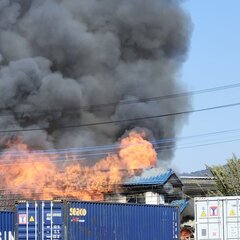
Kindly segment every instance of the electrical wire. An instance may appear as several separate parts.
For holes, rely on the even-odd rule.
[[[100,154],[105,154],[114,153],[114,151],[121,149],[121,148],[131,146],[138,145],[141,143],[135,144],[137,143],[131,144],[126,144],[122,146],[118,143],[119,144],[103,145],[91,146],[87,147],[69,148],[54,149],[40,150],[32,150],[29,152],[38,155],[45,155],[47,154],[49,156],[57,154],[75,154],[73,153],[79,154],[77,153],[91,152],[90,156],[91,155],[96,155],[92,152],[100,152]],[[158,140],[150,141],[148,141],[154,145],[154,146],[157,145],[165,143],[175,143],[183,141],[190,139],[192,139],[204,137],[209,137],[217,135],[221,135],[231,133],[235,133],[240,132],[240,129],[228,129],[230,130],[226,130],[211,132],[201,134],[185,136],[181,137],[171,138],[163,138]],[[10,154],[13,156],[19,156],[19,151],[7,150],[4,151],[5,154]],[[4,153],[0,151],[0,154]]]
[[[61,150],[54,150],[54,156],[52,151],[49,155],[48,151],[44,151],[38,152],[40,151],[20,152],[10,151],[2,152],[2,157],[5,159],[1,159],[0,166],[14,166],[20,163],[12,163],[16,158],[21,160],[21,164],[33,164],[33,162],[26,160],[28,155],[28,154],[32,154],[40,160],[34,160],[34,163],[40,162],[44,161],[43,157],[47,157],[47,162],[48,160],[52,163],[64,162],[65,163],[69,162],[73,163],[76,162],[80,163],[81,162],[86,163],[86,158],[91,160],[91,157],[96,157],[100,160],[107,156],[112,155],[110,154],[116,155],[117,153],[116,151],[98,152],[93,153],[91,152],[85,154],[82,147],[79,152],[74,152],[74,153],[65,151],[62,154]],[[183,149],[200,147],[213,145],[227,143],[231,142],[240,141],[240,137],[227,140],[219,141],[214,141],[206,143],[206,139],[201,145],[201,142],[193,142],[182,144],[178,144],[176,147],[174,142],[174,144],[163,145],[161,146],[154,145],[157,152],[161,152],[168,151],[174,149]],[[210,134],[214,134],[225,133],[234,131],[233,129],[228,131],[222,131],[205,134],[196,135],[190,137],[205,136],[210,136]],[[142,145],[140,144],[130,144],[125,147],[136,145]],[[158,141],[154,141],[154,144],[158,143]],[[119,169],[119,171],[123,171],[125,169]],[[104,171],[108,171],[105,168]]]
[[[55,129],[62,129],[77,128],[94,126],[111,124],[128,122],[135,121],[148,120],[158,118],[174,116],[175,116],[194,113],[206,111],[221,109],[223,108],[236,107],[240,105],[240,102],[229,104],[224,105],[220,105],[212,107],[184,111],[172,113],[168,113],[159,115],[155,115],[142,117],[137,118],[125,119],[114,120],[101,122],[88,123],[73,125],[66,125],[55,127]],[[8,133],[25,132],[38,131],[47,130],[50,128],[48,127],[43,127],[41,128],[34,128],[20,129],[4,130],[0,130],[0,134],[3,133]]]
[[[142,194],[146,192],[146,185],[140,185],[138,186],[119,186],[119,188],[115,189],[111,189],[111,192],[98,191],[94,189],[87,189],[83,186],[79,187],[76,191],[85,191],[86,194],[91,197],[94,197],[96,193],[103,195],[106,197],[109,197],[119,195],[124,195],[128,197],[132,197],[139,198],[138,194]],[[183,185],[181,190],[176,192],[176,188],[173,192],[165,192],[165,196],[166,194],[168,199],[169,199],[177,197],[175,196],[183,195],[190,191],[194,191],[193,192],[201,190],[201,192],[208,191],[210,187],[212,191],[217,189],[214,180],[210,179],[211,183],[211,188],[208,183],[207,185],[203,183],[197,183],[193,184],[189,183],[185,183],[185,185]],[[45,194],[48,192],[44,191],[35,191],[34,192],[32,188],[23,188],[24,192],[25,193],[15,192],[10,192],[9,193],[10,189],[1,189],[0,192],[0,198],[1,196],[22,195],[26,194],[39,195]],[[163,184],[156,184],[154,185],[149,185],[147,190],[150,191],[157,191],[163,188]],[[53,188],[49,188],[51,192],[49,192],[49,193],[54,195],[54,191],[51,191],[51,189],[56,189],[55,194],[58,195],[60,191],[64,194],[62,195],[66,194],[66,191],[56,188],[52,187]],[[188,186],[190,185],[195,185],[193,186]],[[137,191],[137,187],[139,188]],[[91,192],[93,192],[92,196]]]
[[[145,191],[143,186],[148,186],[148,190],[155,190],[163,188],[164,183],[155,183],[147,185],[141,184],[132,185],[121,183],[116,185],[102,184],[103,190],[104,190],[104,187],[110,187],[110,192],[105,191],[99,191],[96,189],[90,188],[88,184],[81,182],[81,184],[74,190],[79,191],[84,191],[90,196],[94,197],[94,193],[93,195],[89,194],[92,192],[102,194],[106,194],[109,196],[113,196],[117,194],[133,195],[137,197],[136,194],[141,194]],[[170,182],[172,186],[179,186],[179,184],[182,186],[182,190],[177,192],[173,189],[172,193],[171,189],[165,193],[170,195],[168,195],[168,199],[175,195],[184,194],[184,191],[192,191],[197,190],[196,187],[200,188],[202,191],[209,190],[210,184],[214,191],[216,186],[214,184],[215,180],[211,177],[202,177],[202,181],[210,180],[208,185],[202,186],[198,178],[197,181],[199,182],[194,183],[189,182],[189,176],[187,181],[184,176],[182,178],[180,175],[179,180],[175,179],[171,179]],[[15,195],[20,195],[19,190],[27,194],[40,195],[47,192],[45,191],[33,190],[34,186],[32,187],[25,187],[21,186],[21,188],[16,188],[14,193],[14,188],[10,188],[6,187],[0,189],[0,196]],[[56,193],[58,196],[61,191],[65,194],[67,189],[62,189],[58,187],[48,186],[44,189],[50,190],[52,194],[55,192],[50,189],[56,189]],[[193,179],[194,181],[194,176]]]
[[[25,112],[18,111],[14,111],[15,114],[32,114],[36,113],[40,114],[52,112],[56,113],[57,112],[64,112],[65,113],[69,111],[82,110],[86,110],[90,109],[91,111],[98,110],[102,108],[112,107],[118,105],[136,104],[137,103],[150,102],[168,99],[174,98],[183,97],[199,94],[207,93],[211,92],[220,91],[228,89],[236,88],[240,87],[240,83],[236,83],[234,84],[226,85],[198,90],[186,92],[171,94],[161,96],[145,98],[127,100],[123,100],[118,102],[104,103],[91,105],[87,105],[74,108],[62,109],[53,109],[38,111],[23,111]],[[9,108],[0,108],[0,111],[9,111]],[[0,116],[9,116],[9,114],[5,113],[0,113]]]

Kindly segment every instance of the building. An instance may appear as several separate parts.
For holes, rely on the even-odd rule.
[[[135,177],[128,180],[123,184],[119,187],[117,193],[109,193],[105,196],[105,200],[114,202],[131,203],[154,204],[170,203],[175,200],[182,199],[183,195],[183,184],[179,178],[172,169],[168,169],[168,170],[160,172],[158,175],[149,177]]]
[[[204,176],[181,176],[181,181],[183,184],[183,190],[185,197],[193,199],[195,197],[205,197],[211,194],[213,194],[217,192],[217,188],[216,183],[214,179],[214,177]]]
[[[152,204],[168,204],[180,206],[179,207],[181,215],[181,223],[189,222],[194,219],[194,197],[202,196],[203,197],[207,196],[211,193],[215,193],[217,190],[214,178],[205,176],[184,176],[178,177],[176,173],[172,169],[168,169],[160,172],[155,176],[147,177],[135,177],[126,181],[118,188],[117,192],[108,193],[105,197],[106,201],[114,202],[129,203]]]

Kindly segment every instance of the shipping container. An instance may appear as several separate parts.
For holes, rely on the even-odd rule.
[[[214,239],[223,240],[240,240],[240,196],[233,196],[231,197],[213,197],[199,198],[195,198],[195,232],[197,240],[216,240]]]
[[[0,240],[14,240],[14,212],[4,211],[0,211]]]
[[[18,240],[54,240],[58,239],[63,240],[175,240],[179,239],[179,211],[178,207],[162,205],[143,205],[133,204],[111,203],[86,202],[74,201],[43,201],[29,202],[18,202],[16,206],[16,234]]]

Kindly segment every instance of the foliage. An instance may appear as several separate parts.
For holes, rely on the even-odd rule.
[[[207,168],[211,173],[215,179],[216,183],[217,190],[217,194],[220,195],[227,196],[232,195],[230,196],[239,195],[240,193],[240,159],[238,159],[234,154],[233,157],[227,161],[227,164],[223,166],[213,166],[211,167],[207,166]]]

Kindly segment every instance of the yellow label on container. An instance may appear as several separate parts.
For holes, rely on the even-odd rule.
[[[230,210],[229,215],[231,216],[235,216],[236,214],[234,210],[232,210],[234,209]]]
[[[70,208],[69,211],[69,215],[72,216],[86,216],[87,214],[87,210],[84,208]]]
[[[205,218],[207,216],[205,211],[202,211],[201,215],[202,219],[204,217]]]

